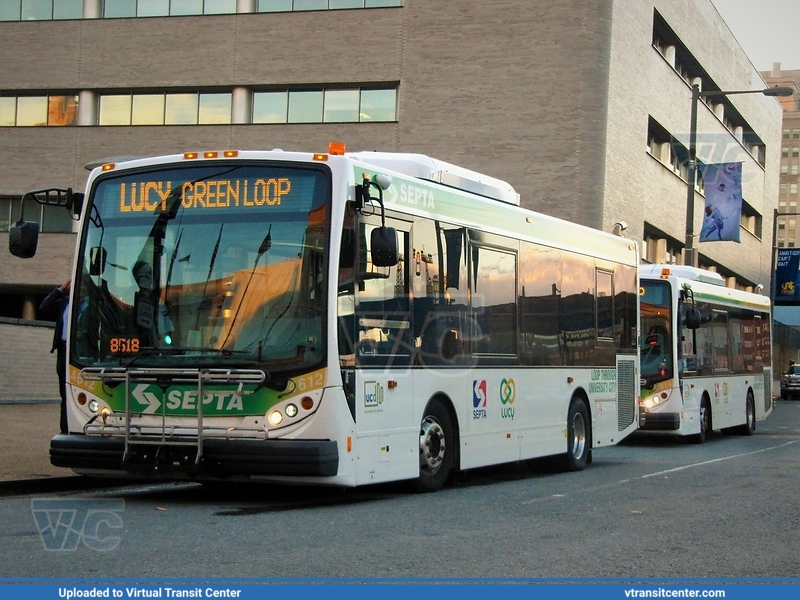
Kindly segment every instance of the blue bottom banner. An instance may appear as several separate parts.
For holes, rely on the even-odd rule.
[[[251,599],[274,598],[279,594],[290,594],[291,598],[314,599],[375,600],[376,595],[383,600],[414,598],[433,593],[438,599],[455,598],[459,600],[484,600],[487,594],[502,594],[504,600],[563,600],[567,598],[585,599],[588,593],[593,600],[618,600],[652,598],[707,598],[748,599],[786,597],[800,592],[800,580],[699,580],[680,582],[673,580],[537,580],[445,580],[357,581],[349,580],[261,580],[231,581],[159,582],[51,582],[16,580],[0,580],[0,596],[5,600],[77,600],[101,598],[116,599],[173,598],[230,598]]]

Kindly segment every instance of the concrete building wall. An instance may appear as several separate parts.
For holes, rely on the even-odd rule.
[[[5,319],[0,319],[0,363],[3,367],[0,371],[0,401],[29,400],[51,400],[59,398],[58,379],[56,372],[56,356],[50,353],[53,337],[53,328],[43,323],[33,324],[21,324]]]
[[[721,89],[756,89],[764,85],[709,0],[635,0],[547,2],[515,0],[441,2],[406,0],[402,8],[177,17],[0,23],[5,65],[0,72],[0,93],[180,91],[303,85],[398,85],[398,121],[390,123],[274,125],[6,127],[0,152],[0,196],[53,185],[84,189],[86,163],[104,157],[169,153],[212,148],[324,150],[332,139],[346,142],[350,150],[376,149],[420,152],[510,181],[530,208],[607,231],[616,220],[627,220],[631,237],[640,241],[645,221],[679,241],[685,229],[685,183],[646,153],[647,119],[651,115],[677,136],[688,134],[690,88],[652,46],[653,10],[658,10]],[[780,120],[777,101],[759,96],[737,96],[733,103],[768,146],[765,171],[734,141],[721,157],[745,162],[745,199],[765,217],[777,202]],[[744,232],[742,243],[703,244],[700,253],[751,282],[761,282],[769,270],[769,222],[760,240]],[[38,257],[24,267],[1,267],[0,282],[49,285],[60,283],[70,244],[50,234],[41,238],[40,251],[56,260],[48,267]],[[719,120],[702,105],[698,131],[732,139]],[[699,232],[702,197],[698,195],[695,232]]]
[[[603,225],[606,229],[623,215],[630,225],[629,235],[642,240],[644,222],[683,242],[686,230],[686,182],[647,152],[648,117],[653,118],[687,147],[689,138],[691,106],[691,86],[652,45],[654,10],[658,11],[710,78],[723,90],[761,89],[767,87],[712,5],[694,0],[664,0],[645,3],[634,0],[617,0],[614,4],[609,103],[605,198],[606,214]],[[768,284],[770,260],[771,214],[777,203],[778,180],[780,103],[776,100],[759,95],[732,95],[729,99],[767,146],[765,166],[761,166],[703,102],[698,103],[698,158],[706,163],[743,161],[743,198],[763,217],[761,238],[741,228],[741,243],[694,243],[705,261],[726,266],[753,283]],[[703,194],[696,193],[693,232],[698,235],[702,226]]]

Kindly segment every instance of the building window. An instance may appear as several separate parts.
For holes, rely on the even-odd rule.
[[[77,124],[78,95],[52,95],[50,96],[30,96],[4,97],[0,98],[0,126],[17,126],[21,127],[34,126],[68,126]]]
[[[790,130],[788,129],[784,129],[783,132],[783,137],[784,139],[788,139],[790,136]]]
[[[258,91],[253,94],[252,123],[341,123],[396,122],[397,89],[351,89],[287,90],[264,92]],[[211,92],[153,93],[112,93],[99,95],[97,122],[101,126],[228,124],[232,123],[232,92],[227,91]],[[77,124],[78,95],[59,95],[46,96],[0,96],[0,127],[31,126],[64,126]]]
[[[258,12],[281,12],[336,9],[369,8],[392,7],[402,6],[402,0],[259,0],[257,8]]]
[[[396,89],[369,90],[349,89],[330,89],[317,91],[286,91],[254,92],[252,123],[308,123],[367,122],[390,122],[396,120]]]
[[[81,19],[83,15],[83,0],[0,0],[0,21],[58,20],[65,19]]]
[[[792,132],[792,138],[796,139],[800,138],[800,129],[793,129]]]
[[[763,219],[762,215],[757,212],[753,207],[743,200],[742,203],[742,210],[740,220],[740,225],[754,236],[760,239],[762,235]]]
[[[237,0],[103,0],[103,18],[161,17],[166,16],[233,14],[237,12]],[[83,0],[0,0],[0,21],[83,19]],[[257,12],[282,12],[336,9],[396,7],[403,6],[402,0],[258,0]]]
[[[33,200],[28,200],[25,205],[24,217],[26,221],[33,221],[39,223],[41,233],[72,233],[73,218],[64,207],[40,205]],[[17,222],[20,217],[20,209],[21,197],[4,196],[0,198],[0,230],[8,231],[11,225]]]
[[[789,148],[787,147],[782,147],[781,154],[782,158],[787,158],[789,155]]]
[[[797,158],[799,155],[800,157],[800,148],[797,147],[793,147],[792,150],[792,157]]]
[[[670,170],[684,180],[688,181],[689,174],[688,165],[688,150],[661,125],[651,118],[649,121],[647,151]],[[698,159],[698,168],[696,172],[695,189],[702,189],[701,171],[699,167],[702,163]]]
[[[211,14],[236,14],[236,0],[105,0],[103,16],[107,18],[153,17],[162,16],[179,16]]]
[[[789,193],[793,195],[797,195],[798,184],[796,183],[792,183],[789,187]],[[784,185],[786,184],[782,184],[780,185]]]
[[[192,93],[104,95],[100,96],[98,124],[102,126],[123,125],[172,125],[227,124],[231,123],[231,92],[223,93]]]

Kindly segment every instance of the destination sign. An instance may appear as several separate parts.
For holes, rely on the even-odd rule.
[[[292,189],[292,182],[291,178],[228,179],[188,182],[179,185],[182,208],[188,210],[239,207],[250,208],[279,206],[285,197],[289,195]],[[159,210],[167,211],[171,202],[170,195],[177,192],[171,181],[136,181],[119,183],[119,210],[123,213],[152,212]]]

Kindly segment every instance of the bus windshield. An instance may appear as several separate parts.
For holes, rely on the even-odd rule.
[[[650,387],[656,383],[673,377],[672,312],[670,286],[668,282],[641,281],[642,292],[640,300],[641,330],[640,363],[641,377],[645,379]]]
[[[90,193],[77,267],[78,281],[72,324],[72,362],[93,367],[129,365],[161,366],[256,365],[273,370],[308,368],[322,360],[324,347],[325,269],[329,227],[330,173],[320,168],[257,163],[218,163],[112,173],[99,178]]]

